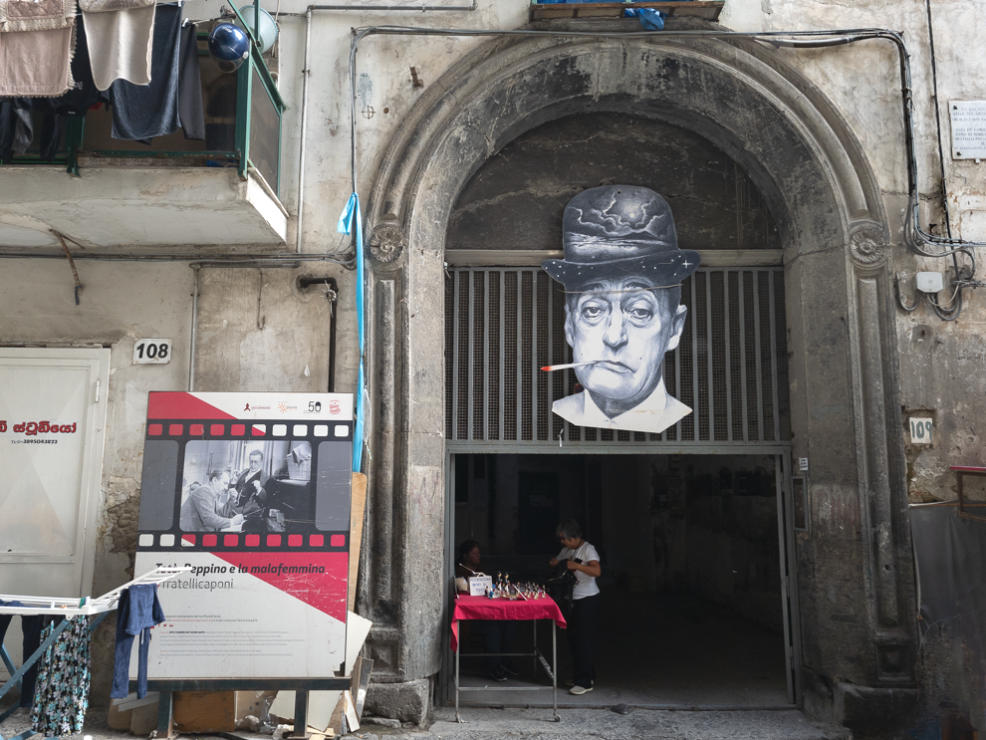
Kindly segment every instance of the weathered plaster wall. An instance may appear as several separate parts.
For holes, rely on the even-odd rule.
[[[113,347],[109,421],[104,462],[105,529],[97,562],[96,592],[123,581],[129,564],[147,390],[185,388],[192,273],[185,265],[79,264],[85,290],[79,308],[71,300],[70,274],[62,262],[4,262],[0,285],[0,340],[4,343],[96,343]],[[296,291],[290,270],[203,271],[199,382],[202,389],[319,389],[326,373],[325,301]],[[964,316],[954,324],[942,324],[924,303],[913,314],[896,314],[904,410],[932,411],[939,432],[931,448],[908,448],[910,490],[945,499],[954,496],[948,464],[986,464],[977,423],[986,411],[981,380],[983,299],[970,290]],[[510,29],[526,23],[527,3],[516,0],[481,3],[476,13],[316,13],[313,23],[306,173],[304,246],[307,252],[344,251],[347,245],[335,231],[336,221],[350,191],[348,62],[350,27],[377,24]],[[898,229],[906,182],[896,62],[888,42],[869,41],[851,46],[812,51],[777,50],[777,57],[798,68],[829,98],[859,140],[883,192],[892,228]],[[943,231],[926,5],[922,0],[842,2],[803,0],[729,0],[721,22],[735,31],[875,27],[901,29],[912,55],[916,134],[923,216]],[[443,74],[483,41],[458,38],[372,37],[361,43],[357,84],[357,160],[361,194],[365,197],[389,141],[402,130],[406,114]],[[935,0],[932,5],[940,100],[986,98],[986,67],[973,61],[982,58],[986,23],[977,0]],[[264,1],[266,9],[281,12],[279,87],[290,105],[284,121],[282,202],[296,214],[304,25],[302,0]],[[986,240],[983,164],[945,161],[953,235]],[[835,544],[864,526],[855,496],[858,480],[843,479],[842,470],[812,469],[839,484],[812,493],[826,498],[811,538],[830,533]],[[303,273],[336,275],[340,279],[337,391],[354,389],[356,348],[351,275],[338,267],[305,266]],[[441,522],[441,470],[430,464],[395,486],[411,514],[401,527]],[[808,318],[831,325],[809,348],[793,341],[791,349],[807,362],[846,366],[844,359],[823,356],[827,348],[844,346],[845,317],[823,311]],[[809,624],[816,613],[841,613],[840,597],[858,573],[814,572],[820,586],[802,606]],[[134,336],[173,336],[176,359],[164,368],[131,367],[128,362]],[[829,276],[832,261],[819,254],[792,268],[792,279],[805,286],[821,275],[810,297],[848,290],[843,282]],[[895,269],[945,269],[944,260],[917,260],[906,251],[899,229],[890,234]],[[818,433],[835,430],[830,418],[851,413],[817,398],[805,413]],[[402,428],[416,448],[431,461],[441,445],[440,432],[430,428]],[[438,283],[414,288],[407,296],[419,311],[441,312]],[[188,18],[215,17],[219,2],[194,0],[184,6]],[[273,303],[260,307],[269,324],[257,330],[255,296],[262,281]],[[436,256],[420,253],[410,269],[437,277]],[[422,342],[402,361],[411,365],[441,344]],[[402,629],[431,629],[431,613],[412,617]],[[810,561],[844,556],[835,546],[830,552],[812,551]],[[440,543],[434,542],[413,556],[440,556]],[[441,381],[416,378],[414,388],[439,388]],[[440,392],[401,403],[440,403]],[[948,151],[948,117],[942,116],[944,150]],[[415,656],[414,665],[434,666],[429,656]],[[813,664],[826,667],[822,654],[808,655]],[[287,239],[293,244],[294,218]]]
[[[0,316],[5,317],[0,328],[0,344],[11,346],[104,346],[112,350],[101,489],[98,493],[99,525],[96,540],[95,577],[91,593],[103,593],[131,578],[136,532],[147,396],[151,390],[184,390],[187,384],[191,311],[192,270],[181,264],[98,263],[82,260],[76,263],[83,289],[78,307],[74,301],[74,284],[68,264],[58,260],[4,260],[0,265]],[[94,701],[107,701],[112,663],[112,628],[109,623],[100,630],[93,652]],[[165,337],[173,339],[173,361],[164,365],[132,365],[133,340],[144,337]]]

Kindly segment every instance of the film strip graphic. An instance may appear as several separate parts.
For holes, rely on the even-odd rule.
[[[348,474],[340,476],[340,468],[348,469],[353,439],[353,421],[311,421],[208,419],[150,419],[147,425],[144,474],[137,551],[166,553],[191,552],[316,553],[349,552],[349,485],[340,489],[340,478],[348,483]],[[200,517],[190,516],[192,494],[198,490],[199,504],[225,492],[232,496],[238,478],[244,475],[248,459],[261,452],[266,499],[247,513],[241,525],[212,530]],[[224,514],[244,514],[243,510],[232,509]],[[216,505],[216,515],[225,518]],[[209,478],[218,472],[217,481]]]

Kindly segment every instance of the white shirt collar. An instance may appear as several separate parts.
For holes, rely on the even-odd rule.
[[[584,391],[584,419],[582,426],[615,429],[624,429],[633,428],[632,424],[627,423],[633,418],[644,415],[653,419],[659,419],[664,413],[667,406],[668,398],[664,384],[663,377],[653,392],[638,405],[621,414],[611,418],[604,413],[595,403],[588,391]]]

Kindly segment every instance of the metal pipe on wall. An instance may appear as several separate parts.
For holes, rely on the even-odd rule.
[[[302,228],[303,222],[304,198],[304,180],[305,176],[304,165],[306,157],[308,95],[310,72],[310,44],[312,20],[312,8],[310,5],[306,11],[306,34],[304,60],[302,97],[298,187],[298,201],[296,227],[296,253],[302,254],[303,234]]]
[[[189,368],[188,381],[188,391],[193,393],[194,389],[195,357],[196,348],[197,320],[200,266],[198,265],[191,265],[194,271],[194,275],[191,325],[190,334]]]
[[[310,63],[311,33],[313,11],[374,11],[405,12],[410,11],[427,12],[444,11],[471,12],[477,10],[478,4],[474,1],[471,6],[436,6],[422,5],[418,6],[372,5],[323,5],[313,4],[308,6],[305,13],[306,25],[302,95],[301,110],[301,123],[299,159],[298,203],[296,229],[296,253],[301,255],[303,247],[304,184],[307,136],[307,118],[309,79],[311,75]],[[354,146],[355,138],[355,130],[352,131],[351,145]],[[353,180],[353,192],[356,193],[355,174]],[[355,160],[355,149],[352,154]]]

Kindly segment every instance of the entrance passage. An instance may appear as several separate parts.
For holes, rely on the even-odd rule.
[[[560,707],[626,704],[655,707],[789,707],[782,553],[778,512],[781,457],[776,455],[454,454],[451,459],[450,494],[454,494],[454,547],[471,539],[479,542],[482,571],[488,574],[509,573],[513,582],[546,578],[549,560],[560,551],[554,529],[560,520],[576,519],[601,556],[601,611],[595,634],[596,684],[592,693],[571,697],[561,682],[572,673],[565,632],[558,631]],[[462,658],[462,686],[546,684],[547,680],[529,658],[514,660],[521,674],[502,685],[489,679],[485,658]],[[551,706],[550,692],[463,693],[463,705]],[[485,652],[482,627],[460,633],[463,652]],[[519,623],[513,650],[528,652],[535,637],[532,623]],[[550,625],[539,622],[536,640],[542,652],[551,650]]]

